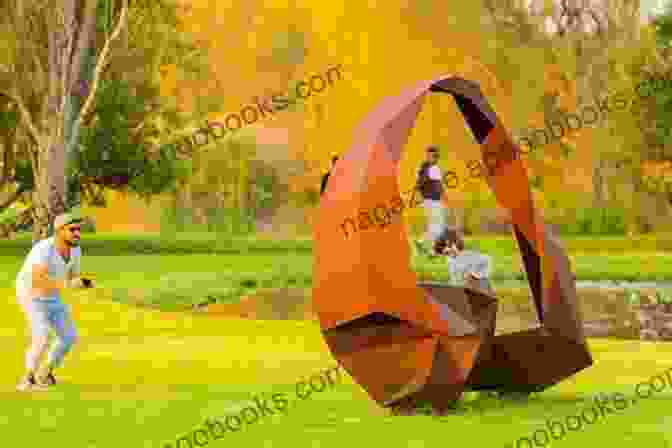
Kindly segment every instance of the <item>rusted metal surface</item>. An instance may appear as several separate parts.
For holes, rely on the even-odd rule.
[[[593,364],[582,328],[573,274],[565,251],[549,232],[533,205],[526,171],[519,157],[520,152],[483,96],[478,84],[461,78],[447,76],[421,82],[397,95],[384,99],[363,121],[355,133],[354,144],[338,161],[322,198],[314,231],[315,251],[313,306],[319,317],[323,335],[334,356],[375,401],[386,407],[412,399],[428,400],[438,409],[445,408],[465,390],[539,391],[556,383]],[[436,285],[420,284],[410,265],[410,248],[401,216],[403,209],[397,178],[402,152],[426,96],[431,92],[452,95],[481,147],[483,162],[489,168],[486,180],[501,206],[507,209],[512,216],[513,234],[519,244],[540,324],[539,328],[503,335],[494,336],[497,299],[490,292]],[[344,219],[389,203],[400,204],[400,213],[380,227],[349,223],[352,232],[343,232]]]

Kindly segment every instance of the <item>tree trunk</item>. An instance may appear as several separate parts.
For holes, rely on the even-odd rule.
[[[53,217],[68,210],[67,178],[71,171],[72,153],[77,146],[80,123],[79,116],[84,105],[82,99],[94,94],[96,86],[88,87],[87,81],[96,69],[92,59],[98,0],[86,0],[82,3],[72,0],[62,2],[61,10],[63,22],[57,20],[51,21],[52,28],[49,32],[49,73],[50,87],[42,122],[47,137],[38,138],[39,166],[33,168],[36,180],[36,193],[34,197],[36,213],[33,235],[34,240],[46,238],[52,231]],[[77,200],[79,191],[75,191],[75,195]]]
[[[51,232],[54,218],[65,211],[65,154],[61,128],[57,123],[52,127],[54,135],[51,139],[54,143],[47,147],[39,149],[40,169],[35,184],[35,189],[33,197],[33,204],[36,214],[33,229],[33,242],[47,238]]]
[[[88,2],[86,13],[79,38],[79,60],[77,60],[73,71],[75,84],[66,101],[64,114],[64,130],[66,161],[66,181],[73,180],[72,191],[68,191],[70,182],[66,182],[65,191],[66,205],[68,209],[79,205],[80,187],[78,179],[71,179],[76,176],[74,169],[76,160],[81,124],[76,121],[77,117],[80,113],[90,89],[95,70],[95,47],[94,37],[95,33],[97,0]],[[106,34],[112,30],[111,0],[99,0],[105,3],[107,12],[106,25]]]

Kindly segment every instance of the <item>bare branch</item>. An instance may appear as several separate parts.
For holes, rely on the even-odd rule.
[[[3,161],[2,176],[0,179],[0,189],[9,181],[10,165],[9,157],[10,151],[8,148],[5,148],[3,155]]]
[[[38,173],[40,168],[39,157],[39,147],[31,147],[26,144],[26,151],[29,158],[31,162],[33,173]],[[39,180],[35,179],[36,184]]]
[[[0,204],[0,211],[3,211],[9,207],[21,197],[21,196],[25,191],[24,187],[19,187],[10,197]]]
[[[28,208],[19,213],[16,218],[17,219],[17,223],[29,221],[25,219],[27,218],[25,217],[33,215],[32,214],[33,208],[32,206]]]
[[[15,151],[15,140],[16,132],[11,132],[3,136],[4,140],[3,147],[4,145],[3,158],[2,176],[0,179],[0,188],[10,181],[10,176],[12,168],[14,168],[15,160],[16,156]]]
[[[107,55],[110,50],[111,43],[118,38],[119,35],[126,20],[128,9],[128,0],[122,0],[123,3],[119,19],[113,31],[110,36],[106,41],[98,59],[94,72],[93,81],[86,100],[75,122],[75,127],[79,126],[82,120],[82,117],[86,115],[91,107],[99,83],[100,75],[105,63]]]
[[[0,224],[0,236],[7,237],[13,233],[15,233],[19,225],[24,225],[29,224],[33,220],[34,212],[34,207],[30,207],[20,212],[16,217],[14,223],[8,224]]]
[[[46,84],[47,76],[47,71],[44,67],[37,53],[37,48],[35,48],[35,50],[31,52],[34,64],[35,64],[37,71],[37,76],[39,76],[42,85]]]
[[[96,9],[98,0],[88,0],[86,3],[84,15],[84,20],[79,32],[77,44],[73,46],[73,55],[80,53],[88,48],[88,46],[93,36],[93,32],[95,29]],[[68,79],[73,81],[78,79],[81,71],[82,60],[81,56],[72,61],[70,75]],[[74,86],[74,82],[70,82],[68,88],[68,95],[70,94],[71,90]]]
[[[597,14],[591,9],[590,9],[586,11],[593,19],[597,27],[596,34],[599,36],[604,36],[605,32],[605,28],[602,22],[599,18]]]
[[[62,19],[61,23],[57,23],[57,27],[53,29],[54,43],[54,63],[53,67],[55,79],[60,85],[60,90],[54,90],[52,99],[55,101],[56,97],[60,99],[60,103],[57,107],[56,111],[63,111],[67,98],[67,69],[72,51],[72,39],[73,29],[76,23],[73,0],[69,0],[67,4],[57,9],[57,17]],[[57,135],[54,133],[50,133],[50,140],[49,147],[53,146],[53,139]],[[68,18],[72,20],[68,24]],[[67,56],[63,56],[67,51]]]
[[[12,100],[18,107],[22,117],[23,121],[26,126],[28,130],[29,137],[33,140],[36,145],[40,145],[40,135],[29,112],[24,103],[19,95],[15,96],[9,94],[5,92],[0,92],[0,95],[3,95]]]

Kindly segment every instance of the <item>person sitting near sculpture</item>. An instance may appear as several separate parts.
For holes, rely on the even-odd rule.
[[[435,256],[446,255],[447,258],[451,285],[464,286],[485,291],[491,293],[493,292],[489,281],[491,269],[491,257],[475,251],[465,250],[464,241],[457,229],[448,227],[443,230],[433,247]]]

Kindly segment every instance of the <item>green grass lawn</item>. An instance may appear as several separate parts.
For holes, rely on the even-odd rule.
[[[112,256],[86,255],[85,248],[82,271],[95,273],[99,288],[112,290],[117,300],[124,301],[125,291],[132,288],[146,291],[148,301],[165,307],[187,305],[205,300],[208,295],[227,301],[251,294],[263,288],[269,289],[287,287],[311,289],[313,261],[311,254],[287,253],[283,255],[263,253],[231,254],[141,255],[124,255]],[[570,258],[578,280],[610,280],[655,281],[672,280],[672,254],[632,253],[611,255],[571,254]],[[499,282],[524,279],[521,258],[517,255],[501,255],[495,258],[492,278],[494,287]],[[441,262],[432,263],[422,260],[414,260],[413,266],[421,279],[448,280],[447,266]],[[14,280],[24,258],[17,256],[0,256],[0,284],[11,285]]]
[[[596,365],[523,404],[486,398],[463,402],[453,416],[392,417],[382,410],[346,374],[343,381],[303,401],[296,398],[294,383],[335,365],[315,322],[249,321],[186,313],[172,313],[130,306],[122,302],[125,290],[159,291],[152,297],[179,300],[219,291],[231,300],[259,286],[278,287],[294,278],[297,285],[310,286],[312,264],[311,241],[214,240],[207,235],[171,242],[148,238],[85,234],[83,270],[95,273],[100,289],[118,292],[116,303],[101,296],[97,291],[67,291],[65,299],[72,306],[81,340],[58,375],[61,382],[52,392],[26,394],[13,390],[22,371],[26,324],[14,300],[13,281],[27,251],[26,240],[0,242],[0,292],[6,299],[0,303],[0,342],[8,364],[0,373],[2,446],[143,447],[175,447],[175,439],[203,426],[205,419],[236,414],[259,394],[284,393],[289,402],[285,413],[265,417],[206,446],[334,447],[355,446],[425,447],[459,443],[471,446],[504,446],[545,426],[545,419],[563,419],[584,410],[589,396],[602,392],[620,392],[632,398],[635,384],[672,367],[672,344],[601,339],[589,340]],[[672,280],[669,237],[636,243],[623,239],[566,239],[578,279]],[[672,446],[672,433],[668,411],[672,403],[672,384],[666,390],[554,442],[552,446],[583,447],[603,445],[629,448],[634,442],[651,448]],[[467,243],[495,257],[495,278],[515,278],[518,257],[510,238],[469,239]],[[416,269],[440,273],[446,269],[423,261]],[[252,277],[259,284],[246,287]],[[144,254],[130,253],[139,246]]]
[[[86,234],[82,245],[84,252],[83,271],[95,273],[100,287],[112,290],[115,300],[124,301],[130,288],[140,288],[147,293],[142,300],[165,309],[187,307],[210,296],[216,297],[218,301],[227,302],[259,290],[288,287],[309,289],[312,285],[312,242],[308,239],[281,241],[257,238],[217,239],[213,234],[185,234],[174,240],[162,239],[157,235],[144,236],[140,235]],[[634,239],[616,238],[568,238],[562,240],[567,248],[577,280],[606,280],[657,281],[672,280],[672,237],[667,235]],[[493,257],[492,284],[526,279],[515,241],[506,237],[467,238],[467,247],[483,251]],[[20,240],[0,242],[0,284],[11,285],[30,246],[30,240],[25,235]],[[448,279],[447,266],[443,260],[432,261],[415,255],[410,262],[420,278],[439,281]]]
[[[619,391],[632,397],[634,384],[672,367],[672,344],[641,343],[636,341],[591,340],[591,347],[597,364],[575,377],[531,399],[528,404],[487,399],[464,402],[452,416],[393,417],[384,412],[346,375],[335,385],[304,400],[296,398],[295,383],[334,365],[316,324],[305,322],[248,321],[183,314],[172,315],[91,299],[88,291],[69,295],[80,330],[81,342],[58,376],[62,383],[53,391],[28,395],[12,390],[21,371],[22,341],[15,331],[24,325],[16,307],[8,300],[0,309],[5,321],[0,336],[9,365],[1,374],[3,446],[162,447],[202,426],[209,417],[225,418],[252,404],[255,396],[283,393],[289,401],[284,413],[264,417],[235,433],[227,432],[219,441],[212,441],[206,446],[244,446],[341,447],[346,440],[350,446],[429,446],[450,443],[468,443],[472,446],[503,446],[544,426],[546,418],[559,419],[581,412],[591,394]],[[596,446],[597,442],[626,448],[636,442],[659,448],[670,442],[668,409],[672,401],[672,395],[666,390],[625,410],[605,418],[579,432],[571,432],[554,446]]]

